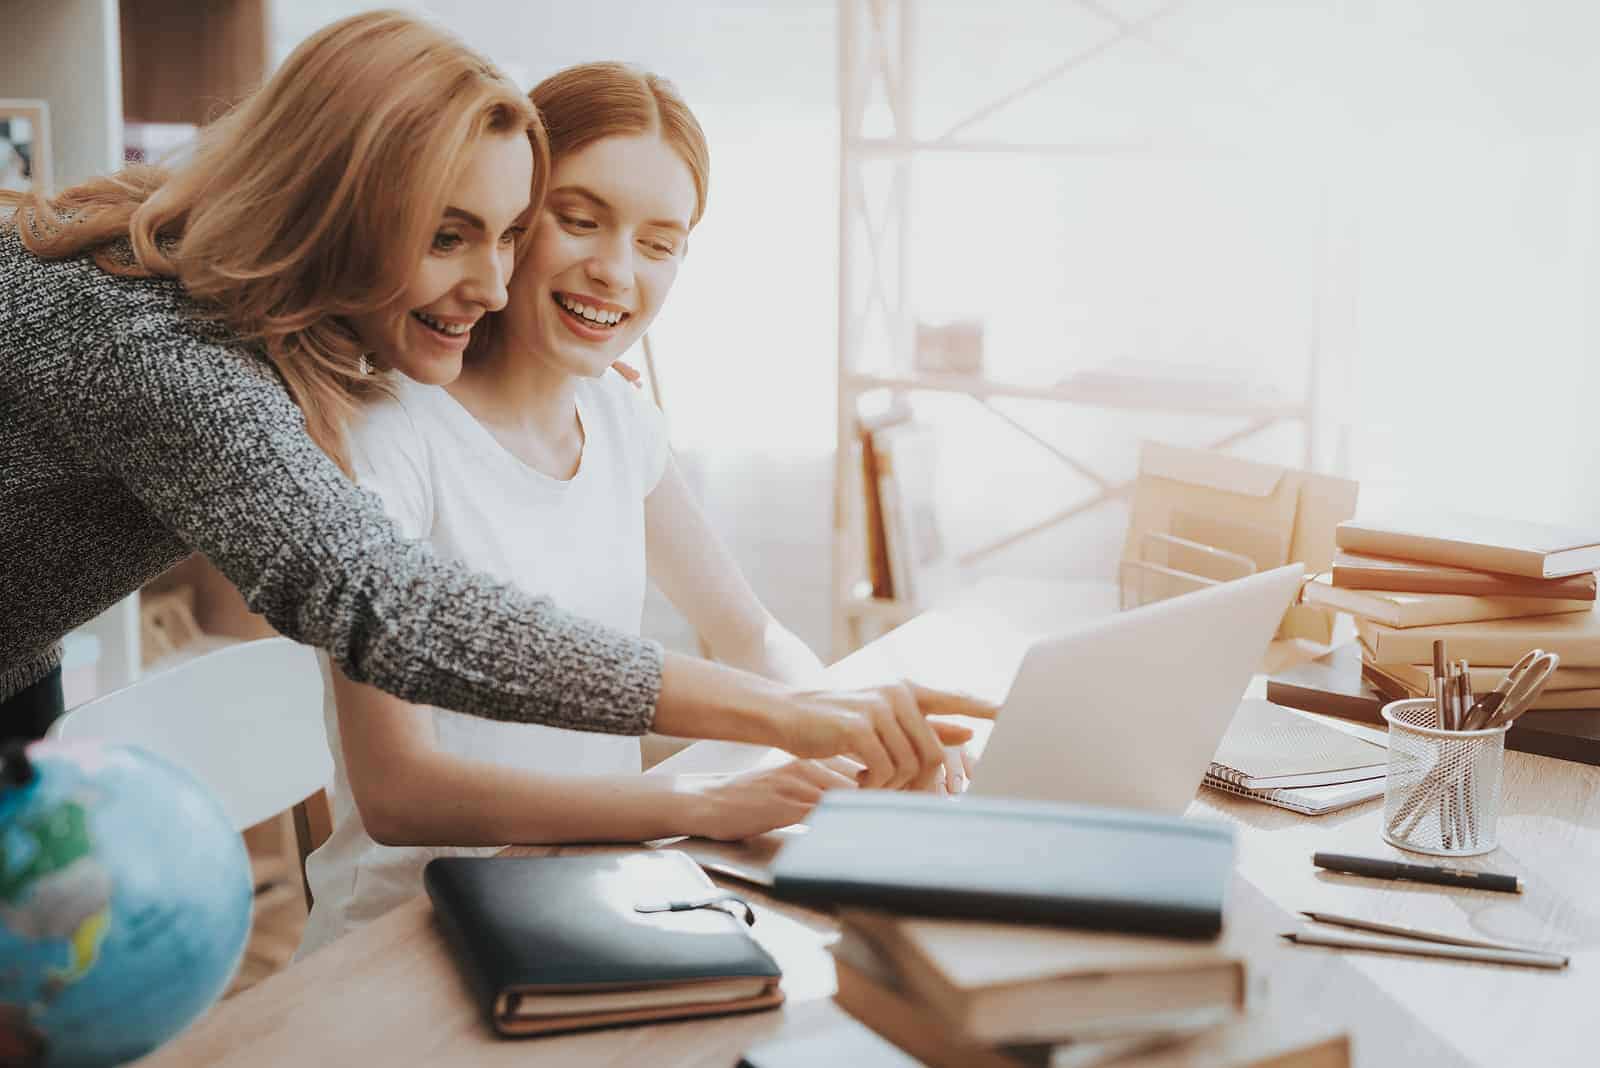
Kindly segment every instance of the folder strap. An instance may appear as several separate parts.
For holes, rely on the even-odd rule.
[[[701,898],[671,901],[639,903],[634,906],[634,911],[642,913],[677,912],[704,909],[713,909],[725,912],[729,915],[740,919],[740,914],[733,911],[729,906],[738,905],[743,911],[742,917],[747,926],[753,926],[756,921],[754,910],[747,901],[730,892],[724,891]]]

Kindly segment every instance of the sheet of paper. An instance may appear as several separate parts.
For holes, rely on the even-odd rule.
[[[695,742],[650,768],[645,774],[724,774],[778,766],[794,758],[780,750],[765,746],[714,740],[703,740]]]

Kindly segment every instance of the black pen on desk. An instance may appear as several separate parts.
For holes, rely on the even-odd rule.
[[[1521,893],[1523,888],[1520,877],[1495,873],[1411,864],[1383,859],[1319,852],[1313,855],[1313,864],[1327,870],[1373,878],[1420,882],[1431,884],[1502,892]]]

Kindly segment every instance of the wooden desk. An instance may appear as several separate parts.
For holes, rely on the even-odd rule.
[[[1427,888],[1316,874],[1308,859],[1316,848],[1399,856],[1378,837],[1378,803],[1316,819],[1203,791],[1190,813],[1230,821],[1239,831],[1242,888],[1232,907],[1250,909],[1253,921],[1291,927],[1289,913],[1306,908],[1547,945],[1573,954],[1572,967],[1555,972],[1282,947],[1270,955],[1268,1004],[1349,1028],[1359,1065],[1424,1064],[1591,1065],[1599,1058],[1585,1025],[1600,996],[1600,770],[1508,752],[1501,848],[1481,863],[1524,876],[1530,891],[1520,896]],[[212,1010],[196,1027],[140,1064],[256,1066],[365,1063],[423,1064],[700,1065],[730,1068],[749,1045],[780,1033],[809,1033],[835,1019],[828,916],[751,895],[760,917],[754,931],[783,967],[789,1001],[782,1011],[519,1041],[493,1038],[435,929],[429,904],[421,898]],[[1003,693],[1029,636],[1058,625],[1047,602],[1007,612],[1003,585],[913,621],[835,667],[838,678],[851,682],[893,673],[990,694]],[[1084,602],[1060,602],[1061,614],[1081,619]],[[515,854],[536,855],[557,850],[517,846]]]

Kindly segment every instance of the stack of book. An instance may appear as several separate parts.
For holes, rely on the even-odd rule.
[[[787,843],[773,862],[773,893],[791,902],[837,907],[841,935],[834,947],[838,1005],[868,1027],[929,1066],[1029,1066],[1152,1065],[1171,1053],[1185,1064],[1326,1068],[1347,1065],[1345,1036],[1276,1013],[1271,1003],[1246,1009],[1254,960],[1277,982],[1283,966],[1268,909],[1247,904],[1224,924],[1224,903],[1242,892],[1235,884],[1233,832],[1224,824],[1106,807],[968,797],[956,804],[932,795],[882,791],[828,791],[808,819],[808,832]]]
[[[841,937],[833,948],[838,979],[837,1003],[860,1021],[927,1065],[996,1068],[1031,1066],[1082,1068],[1100,1064],[1197,1063],[1237,1066],[1332,1068],[1349,1064],[1346,1037],[1273,1022],[1245,1011],[1250,980],[1246,958],[1228,939],[1212,942],[979,921],[912,917],[865,909],[844,909],[840,913]]]
[[[1474,692],[1491,691],[1524,653],[1536,647],[1558,654],[1562,662],[1533,709],[1600,709],[1600,617],[1596,613],[1596,568],[1600,566],[1600,534],[1519,521],[1449,516],[1388,521],[1348,520],[1337,527],[1338,552],[1331,571],[1307,584],[1304,600],[1350,613],[1355,617],[1365,680],[1388,700],[1432,695],[1432,643],[1444,639],[1449,658],[1469,661]]]

